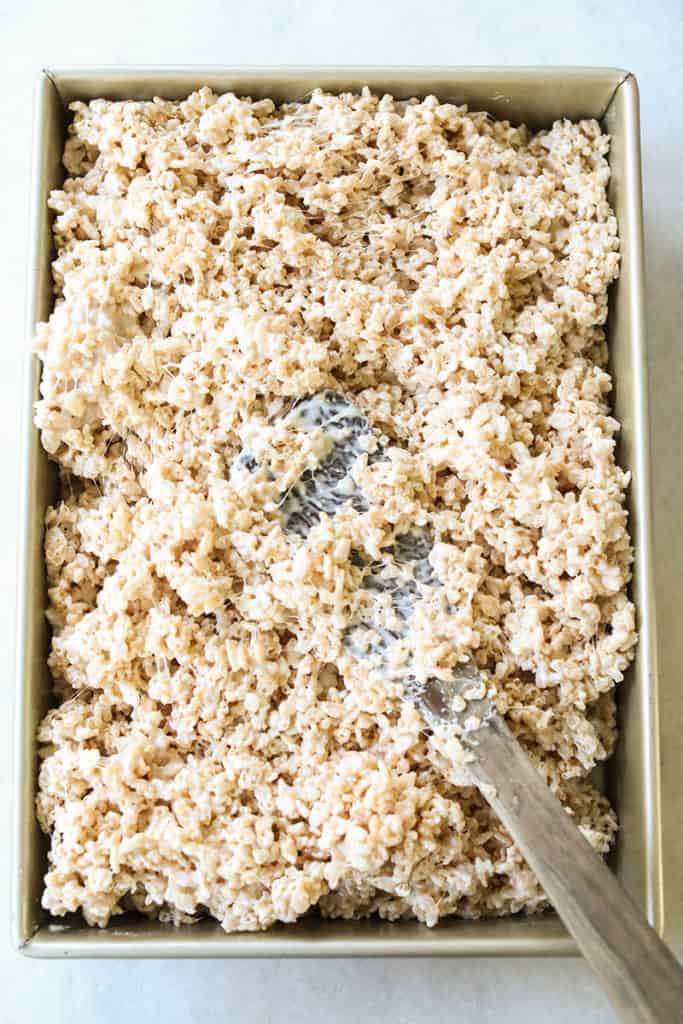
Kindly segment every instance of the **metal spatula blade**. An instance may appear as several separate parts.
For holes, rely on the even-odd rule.
[[[344,646],[348,653],[360,660],[371,659],[387,678],[402,683],[405,696],[415,704],[432,728],[450,727],[459,731],[485,719],[494,709],[475,663],[469,660],[456,668],[449,677],[419,681],[409,663],[397,668],[391,651],[399,641],[407,639],[415,609],[422,600],[434,598],[434,591],[443,588],[429,560],[434,540],[428,528],[416,526],[395,537],[382,562],[371,563],[364,568],[361,586],[364,596],[360,612],[344,633]],[[286,416],[285,421],[295,430],[321,430],[328,440],[325,456],[318,465],[305,471],[280,504],[280,515],[284,531],[305,538],[323,513],[331,517],[348,502],[359,511],[368,510],[369,501],[354,481],[353,468],[364,455],[374,460],[384,457],[381,438],[373,434],[366,418],[349,400],[337,392],[326,391],[300,401]],[[441,604],[448,608],[445,596],[441,595]]]

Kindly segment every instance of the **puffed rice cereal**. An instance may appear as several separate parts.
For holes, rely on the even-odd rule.
[[[629,477],[615,462],[605,335],[608,287],[619,271],[617,224],[606,197],[608,140],[595,121],[559,122],[539,133],[440,101],[315,92],[307,101],[280,105],[202,89],[182,101],[75,103],[64,156],[68,180],[53,194],[55,309],[36,337],[44,374],[35,416],[45,449],[60,468],[61,496],[47,514],[45,539],[55,705],[40,726],[39,820],[51,843],[42,904],[54,916],[79,910],[92,926],[130,909],[177,923],[210,914],[228,931],[262,929],[315,911],[327,917],[415,917],[431,926],[446,915],[477,917],[543,909],[545,894],[463,765],[453,768],[399,688],[344,655],[342,643],[360,577],[353,550],[377,559],[399,531],[419,520],[436,540],[430,557],[454,612],[441,623],[418,617],[412,626],[415,657],[430,672],[471,653],[496,693],[497,706],[593,846],[606,852],[616,831],[615,815],[588,777],[616,742],[613,692],[632,656],[635,614],[626,593],[632,559],[623,496]],[[315,457],[315,436],[292,435],[282,420],[296,398],[328,387],[347,394],[389,442],[386,456],[359,469],[370,506],[323,517],[305,540],[284,534],[277,504]],[[260,468],[244,474],[235,460],[247,450]]]

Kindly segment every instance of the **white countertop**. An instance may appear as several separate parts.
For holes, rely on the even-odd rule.
[[[175,1024],[321,1022],[416,1024],[445,1021],[599,1024],[615,1018],[581,960],[528,960],[51,962],[22,959],[10,946],[8,936],[8,848],[12,740],[16,503],[12,485],[16,478],[27,222],[32,88],[40,65],[89,64],[489,64],[542,64],[614,65],[634,71],[640,81],[642,103],[651,403],[653,423],[659,653],[661,671],[667,939],[683,957],[683,836],[678,821],[682,807],[683,631],[678,622],[683,591],[683,544],[673,549],[683,506],[683,477],[678,450],[683,431],[683,362],[677,328],[683,318],[683,187],[683,135],[679,110],[682,81],[683,13],[679,0],[583,0],[562,4],[524,0],[338,0],[262,0],[251,3],[217,0],[190,3],[179,0],[120,0],[107,6],[81,0],[3,2],[0,41],[0,122],[4,127],[0,221],[4,271],[1,287],[4,343],[0,351],[0,425],[5,496],[0,513],[6,542],[0,550],[0,581],[5,679],[0,702],[0,1023],[111,1024],[140,1019]]]

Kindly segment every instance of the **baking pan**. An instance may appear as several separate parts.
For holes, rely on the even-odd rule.
[[[616,752],[604,771],[604,785],[618,812],[622,830],[609,862],[656,929],[662,930],[661,843],[658,735],[643,291],[642,220],[637,82],[630,73],[617,69],[565,68],[185,68],[45,69],[39,77],[36,96],[27,336],[32,337],[36,321],[48,318],[52,300],[50,265],[52,254],[47,195],[64,180],[61,158],[70,101],[105,97],[115,99],[180,98],[202,85],[275,100],[298,99],[318,85],[330,91],[358,90],[364,85],[400,98],[429,94],[540,128],[560,117],[599,119],[612,137],[610,200],[618,218],[622,253],[621,276],[611,293],[608,327],[614,383],[614,411],[622,424],[618,458],[633,475],[628,499],[635,558],[632,591],[638,613],[640,641],[635,661],[618,690],[620,737]],[[105,931],[87,927],[80,918],[52,919],[41,908],[42,877],[46,867],[47,842],[35,820],[34,805],[37,772],[36,727],[50,702],[50,681],[46,665],[48,642],[42,541],[44,510],[55,494],[55,475],[32,424],[32,405],[38,393],[39,363],[29,356],[25,382],[23,475],[21,515],[13,893],[13,932],[16,945],[27,955],[49,957],[427,956],[442,955],[575,955],[576,946],[554,914],[478,921],[446,919],[431,930],[416,922],[304,920],[257,934],[225,934],[214,921],[175,927],[130,914],[116,919]]]

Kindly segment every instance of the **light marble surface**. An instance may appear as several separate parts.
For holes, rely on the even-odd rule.
[[[438,1023],[452,1017],[462,1022],[597,1023],[615,1019],[584,964],[577,960],[492,961],[488,960],[167,962],[41,962],[20,958],[8,941],[8,837],[11,778],[14,624],[17,451],[27,224],[31,93],[38,68],[51,64],[513,64],[619,65],[637,73],[642,91],[651,403],[653,421],[659,651],[661,668],[667,937],[683,956],[683,843],[674,842],[683,805],[682,743],[683,709],[680,669],[683,660],[683,630],[679,626],[683,572],[683,546],[678,538],[683,492],[679,447],[682,438],[683,363],[677,329],[682,313],[683,137],[679,107],[682,87],[683,7],[679,0],[580,0],[570,3],[440,0],[264,0],[260,2],[156,0],[122,0],[106,5],[81,0],[0,2],[0,120],[4,135],[0,199],[1,288],[4,343],[0,349],[0,430],[4,499],[0,507],[4,543],[0,549],[0,585],[5,676],[0,701],[0,1024],[87,1022],[97,1024],[159,1019],[166,1024],[324,1022]]]

